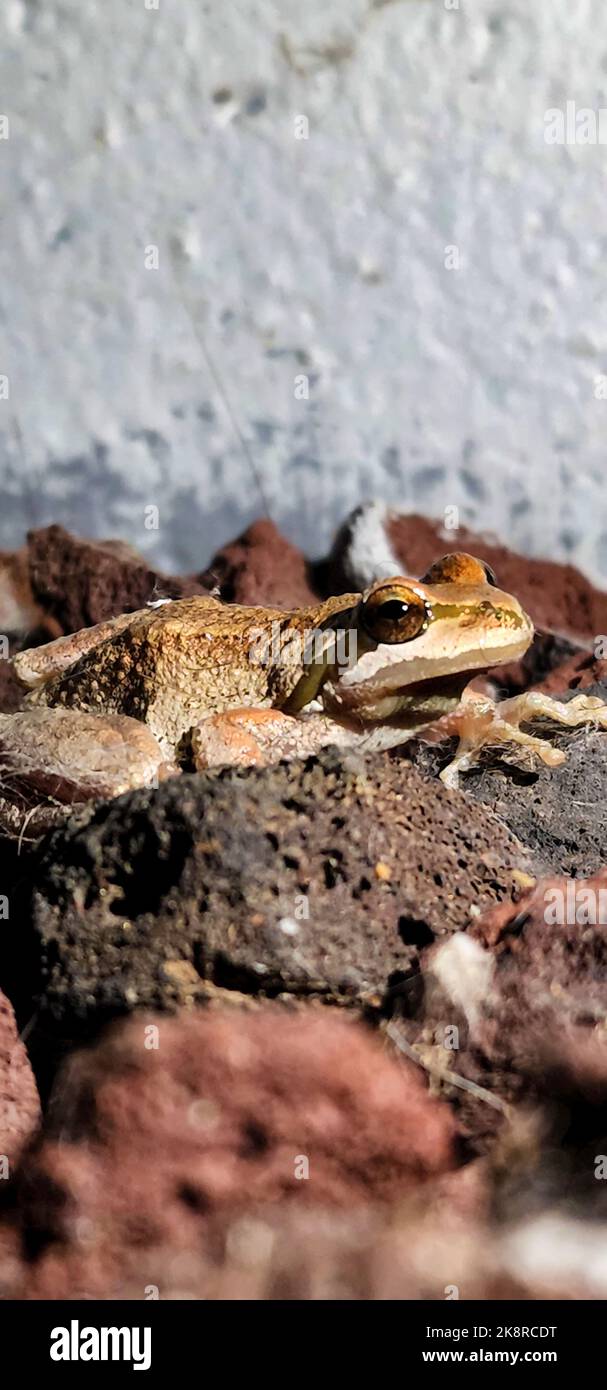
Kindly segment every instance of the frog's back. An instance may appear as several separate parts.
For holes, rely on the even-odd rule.
[[[282,610],[228,605],[210,597],[193,597],[138,611],[126,627],[95,646],[54,679],[47,682],[30,696],[27,703],[79,708],[93,713],[118,712],[147,722],[163,744],[173,747],[184,732],[206,716],[239,707],[282,706],[302,674],[305,634],[343,603],[336,598],[314,608],[289,613]]]

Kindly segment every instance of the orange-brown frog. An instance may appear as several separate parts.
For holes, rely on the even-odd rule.
[[[459,733],[457,754],[441,775],[448,785],[455,785],[459,770],[470,767],[484,744],[508,741],[528,745],[549,765],[563,761],[564,753],[519,726],[542,716],[571,726],[590,721],[607,728],[607,707],[599,700],[579,695],[566,704],[533,692],[496,704],[485,698],[461,699],[474,673],[521,657],[533,638],[533,624],[514,597],[499,590],[486,566],[471,556],[455,554],[436,562],[422,579],[396,577],[376,582],[364,594],[346,594],[295,612],[229,605],[211,597],[195,597],[148,607],[16,655],[12,666],[25,691],[19,712],[0,716],[0,732],[5,800],[13,783],[62,804],[112,796],[189,768],[229,763],[259,763],[314,753],[327,743],[375,750],[400,744],[440,720],[440,730]]]

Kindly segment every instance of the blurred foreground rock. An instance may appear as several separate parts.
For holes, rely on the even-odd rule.
[[[463,1132],[476,1149],[482,1149],[518,1115],[515,1131],[523,1141],[526,1188],[541,1153],[536,1183],[544,1201],[551,1188],[562,1191],[586,1213],[600,1212],[607,1221],[607,1187],[597,1179],[597,1156],[607,1152],[607,870],[593,880],[545,879],[524,893],[516,905],[503,905],[474,920],[467,934],[427,949],[422,962],[422,987],[397,1024],[403,1038],[439,1088],[453,1103]],[[510,1144],[504,1168],[512,1194],[517,1174],[516,1145]],[[530,1113],[541,1114],[539,1126],[526,1127]],[[526,1212],[531,1204],[527,1189],[524,1204]]]
[[[455,1127],[447,1106],[429,1096],[416,1069],[382,1047],[361,1025],[327,1014],[290,1018],[269,1006],[257,1015],[226,1013],[175,1018],[143,1016],[117,1029],[94,1049],[73,1057],[57,1083],[43,1139],[26,1161],[17,1180],[17,1206],[11,1223],[31,1257],[15,1296],[62,1297],[110,1296],[138,1270],[147,1285],[175,1285],[179,1253],[198,1249],[207,1261],[217,1241],[212,1232],[241,1214],[274,1203],[348,1211],[362,1205],[402,1200],[455,1165]],[[240,1240],[245,1262],[248,1227],[250,1249],[255,1249],[255,1222],[242,1222]]]
[[[18,1159],[25,1145],[35,1132],[40,1120],[40,1104],[35,1080],[25,1047],[18,1035],[13,1009],[8,1000],[0,992],[0,1181],[5,1181],[12,1176]]]

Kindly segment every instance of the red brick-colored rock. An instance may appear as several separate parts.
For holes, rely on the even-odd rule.
[[[69,633],[97,623],[124,612],[135,611],[153,600],[164,597],[177,598],[206,592],[197,579],[168,576],[153,568],[129,546],[119,541],[96,541],[77,538],[57,524],[29,532],[28,539],[29,574],[34,597],[45,613],[54,618],[60,632]]]
[[[72,1059],[59,1083],[44,1140],[24,1172],[20,1217],[24,1234],[43,1232],[48,1243],[29,1272],[29,1288],[39,1297],[65,1297],[79,1280],[91,1290],[110,1286],[134,1250],[186,1249],[202,1239],[211,1222],[278,1202],[349,1209],[357,1204],[402,1199],[454,1166],[454,1124],[447,1107],[430,1096],[416,1067],[386,1052],[361,1025],[312,1011],[308,1017],[291,1016],[276,1005],[254,1015],[231,1012],[152,1019],[143,1017],[117,1029],[95,1048]],[[157,1048],[146,1048],[146,1040],[158,1040]]]
[[[18,1159],[24,1146],[37,1129],[40,1116],[40,1106],[37,1088],[25,1047],[18,1035],[13,1008],[4,995],[0,992],[0,1160],[8,1159],[8,1177],[12,1176]]]
[[[594,658],[592,652],[582,650],[561,665],[556,667],[532,688],[546,693],[559,695],[567,688],[583,691],[597,683],[607,684],[607,660]]]
[[[552,1108],[556,1097],[566,1098],[573,1118],[562,1124],[556,1149],[563,1169],[569,1160],[586,1196],[601,1201],[607,1217],[607,1190],[596,1182],[591,1164],[574,1162],[576,1149],[583,1147],[594,1130],[603,1137],[596,1152],[606,1152],[604,1099],[607,1094],[607,1043],[604,1036],[607,1013],[607,874],[605,870],[590,879],[545,878],[523,893],[517,904],[499,904],[471,922],[468,933],[494,962],[482,997],[471,1012],[472,980],[464,980],[465,961],[461,965],[458,1002],[451,994],[426,988],[426,1003],[416,1024],[407,1025],[410,1042],[434,1039],[447,1022],[459,1026],[459,1050],[452,1056],[459,1075],[482,1087],[500,1103]],[[473,1095],[453,1093],[463,1130],[484,1148],[486,1135],[502,1125],[504,1115]],[[427,950],[424,969],[434,979],[441,946]]]
[[[6,635],[27,632],[35,628],[40,621],[41,613],[34,600],[29,579],[26,549],[22,549],[14,552],[0,552],[0,634]]]
[[[307,563],[302,551],[287,540],[269,519],[260,519],[252,524],[241,536],[224,546],[215,555],[199,579],[207,588],[217,587],[225,601],[248,605],[262,605],[287,609],[311,605],[319,600],[308,580]]]

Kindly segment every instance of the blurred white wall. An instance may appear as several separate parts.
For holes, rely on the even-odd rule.
[[[576,559],[590,572],[607,576],[606,451],[607,315],[606,146],[596,143],[547,144],[545,114],[548,108],[607,106],[607,16],[603,0],[286,0],[9,0],[7,0],[0,19],[0,395],[0,544],[12,545],[29,525],[57,519],[89,535],[122,534],[177,568],[199,567],[220,541],[267,506],[277,521],[315,553],[322,549],[335,520],[360,498],[371,495],[436,514],[455,504],[465,521],[494,529],[522,549]],[[308,377],[309,399],[297,399],[295,380]]]

